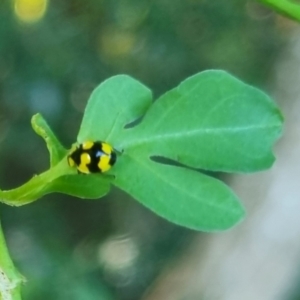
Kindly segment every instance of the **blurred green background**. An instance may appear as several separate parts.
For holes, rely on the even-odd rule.
[[[100,82],[113,75],[123,73],[131,75],[151,88],[156,97],[173,87],[188,76],[206,69],[225,69],[245,81],[268,91],[270,76],[287,34],[293,24],[252,1],[236,0],[225,1],[193,0],[84,0],[0,0],[0,171],[1,189],[16,187],[48,167],[48,155],[44,142],[31,130],[30,119],[35,112],[41,112],[67,148],[75,141],[86,102],[91,92]],[[165,268],[181,255],[196,233],[174,225],[156,216],[121,191],[115,189],[106,197],[96,201],[85,201],[58,194],[50,195],[32,204],[17,209],[1,205],[1,218],[11,253],[18,268],[27,277],[28,282],[23,289],[24,299],[90,300],[99,299],[108,300],[112,299],[129,300],[141,299]]]

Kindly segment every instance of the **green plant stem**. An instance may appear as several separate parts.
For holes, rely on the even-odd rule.
[[[15,267],[10,257],[5,240],[1,225],[0,226],[0,292],[1,300],[21,300],[21,293],[20,289],[22,284],[25,280]]]
[[[272,8],[280,13],[285,15],[298,21],[300,21],[300,5],[290,0],[257,0],[260,2]]]
[[[57,178],[63,175],[70,174],[75,171],[67,165],[67,161],[68,160],[64,159],[54,167],[40,174],[35,176],[26,183],[19,187],[14,189],[2,191],[0,189],[0,201],[8,205],[15,206],[19,206],[27,204],[32,202],[36,200],[45,194],[44,192],[47,188],[49,184]]]

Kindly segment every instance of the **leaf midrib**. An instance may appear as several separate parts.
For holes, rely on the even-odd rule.
[[[263,124],[258,125],[233,127],[216,127],[198,128],[194,130],[187,131],[181,132],[171,132],[160,134],[155,134],[150,137],[147,137],[139,139],[126,139],[124,144],[122,144],[122,147],[127,148],[131,147],[135,147],[149,143],[158,142],[156,141],[162,140],[166,143],[168,139],[174,139],[188,136],[199,135],[212,135],[227,134],[242,133],[246,131],[255,130],[267,130],[272,129],[277,127],[279,128],[281,124],[275,123],[267,126]]]

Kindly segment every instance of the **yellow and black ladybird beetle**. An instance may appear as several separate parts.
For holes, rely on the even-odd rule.
[[[101,172],[102,173],[108,171],[115,163],[117,158],[116,153],[112,146],[104,142],[100,141],[87,141],[78,145],[73,148],[68,156],[68,162],[71,167],[76,167],[79,173],[89,174],[90,173],[97,173]]]

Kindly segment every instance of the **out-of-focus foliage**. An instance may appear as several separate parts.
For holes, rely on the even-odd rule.
[[[273,13],[255,5],[252,1],[234,0],[230,1],[186,0],[123,1],[101,0],[51,0],[2,0],[0,6],[0,188],[10,188],[20,185],[34,173],[39,173],[48,166],[48,155],[43,142],[30,129],[30,117],[40,111],[59,134],[59,139],[68,147],[75,141],[85,104],[92,89],[102,81],[115,74],[124,73],[131,75],[152,87],[155,97],[177,85],[182,79],[202,70],[216,68],[226,70],[254,85],[266,86],[268,77],[272,72],[272,64],[279,49],[284,31],[289,25]],[[19,269],[32,280],[24,289],[24,299],[117,299],[126,300],[139,299],[164,266],[187,245],[192,233],[168,223],[155,216],[116,189],[109,197],[99,201],[83,201],[67,196],[49,196],[33,204],[20,208],[1,207],[1,217],[12,254]]]

